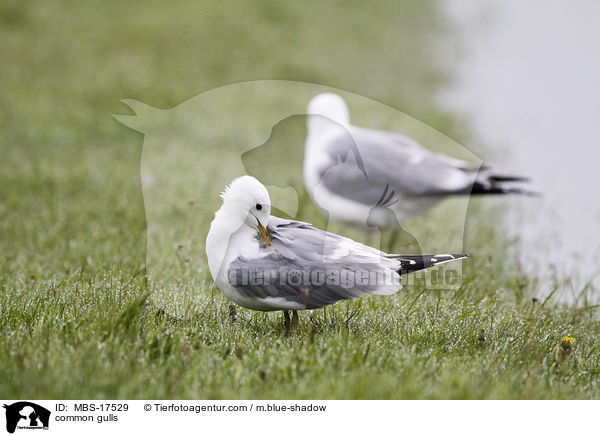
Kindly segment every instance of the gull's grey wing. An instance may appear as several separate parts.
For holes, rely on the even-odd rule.
[[[472,187],[477,170],[465,162],[426,150],[415,141],[408,137],[395,133],[355,127],[349,129],[354,142],[349,141],[349,135],[339,135],[331,139],[325,151],[331,159],[319,168],[322,183],[331,192],[369,206],[375,206],[387,185],[398,197],[419,197],[445,195],[468,192]],[[353,147],[358,149],[357,161],[364,167],[364,175],[358,171],[335,171],[339,156],[346,156]]]
[[[387,258],[379,251],[334,234],[317,229],[306,223],[271,217],[269,228],[271,235],[271,247],[261,246],[261,257],[256,259],[238,258],[231,263],[229,270],[229,281],[236,290],[246,297],[268,300],[275,299],[293,302],[306,309],[316,309],[342,300],[358,298],[367,294],[390,294],[400,289],[400,285],[391,289],[382,289],[383,285],[369,279],[370,274],[393,275],[395,269],[402,269],[403,260]]]

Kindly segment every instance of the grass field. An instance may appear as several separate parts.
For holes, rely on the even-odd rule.
[[[143,136],[117,122],[110,114],[128,112],[118,100],[130,97],[166,109],[204,91],[229,83],[257,79],[288,79],[326,84],[365,95],[396,107],[457,140],[469,143],[466,123],[436,109],[434,94],[448,80],[440,71],[441,48],[435,41],[452,39],[452,32],[433,2],[331,2],[322,5],[291,2],[231,3],[186,1],[174,7],[157,2],[26,2],[10,0],[0,4],[0,77],[5,91],[0,94],[0,386],[1,398],[333,398],[600,398],[600,325],[595,307],[584,304],[574,307],[535,297],[549,291],[538,287],[536,279],[523,274],[514,255],[519,241],[507,240],[497,217],[507,205],[518,206],[520,199],[471,201],[464,249],[473,255],[465,264],[462,288],[451,292],[405,290],[392,297],[372,297],[302,314],[299,330],[285,338],[280,313],[264,314],[238,308],[234,311],[209,279],[204,257],[194,256],[189,263],[175,261],[168,280],[151,280],[146,273],[146,218],[139,175]],[[202,244],[218,198],[211,198],[193,209],[193,215],[168,214],[174,226],[187,219],[195,223],[187,241]],[[177,317],[154,297],[157,292],[193,297],[177,299]],[[434,228],[452,212],[452,204],[434,210],[424,224]],[[323,219],[309,210],[304,217],[320,225]],[[561,341],[566,336],[575,338],[574,344]],[[555,284],[557,294],[566,284]]]

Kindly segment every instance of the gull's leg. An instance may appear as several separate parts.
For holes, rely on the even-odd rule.
[[[393,253],[393,248],[396,242],[398,235],[398,230],[396,227],[395,229],[391,231],[389,240],[388,241],[387,253]]]
[[[382,239],[382,233],[380,229],[376,227],[368,227],[365,231],[365,245],[379,249],[381,249]]]
[[[293,310],[292,312],[291,327],[293,329],[297,328],[299,319],[297,310]]]
[[[283,311],[284,315],[284,325],[286,337],[289,333],[290,329],[290,317],[288,309]]]
[[[365,233],[365,245],[369,246],[373,246],[373,234],[370,230],[366,230]]]

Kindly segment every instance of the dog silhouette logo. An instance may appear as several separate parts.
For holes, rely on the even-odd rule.
[[[6,410],[6,428],[9,433],[14,433],[17,428],[22,429],[48,429],[50,416],[51,412],[43,407],[31,402],[22,401],[7,405],[2,405]]]

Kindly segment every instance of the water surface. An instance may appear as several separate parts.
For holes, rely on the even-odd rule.
[[[442,97],[442,103],[466,117],[476,136],[490,152],[487,162],[517,174],[527,174],[535,180],[534,187],[545,195],[538,201],[511,201],[513,208],[506,218],[509,231],[521,237],[520,257],[526,270],[542,274],[542,293],[551,291],[550,277],[557,276],[572,283],[561,287],[562,299],[571,300],[588,281],[600,289],[600,196],[598,191],[600,155],[600,58],[597,51],[600,38],[600,3],[592,1],[569,2],[536,0],[524,1],[443,1],[448,14],[455,22],[460,35],[461,57],[450,64],[457,81]]]

